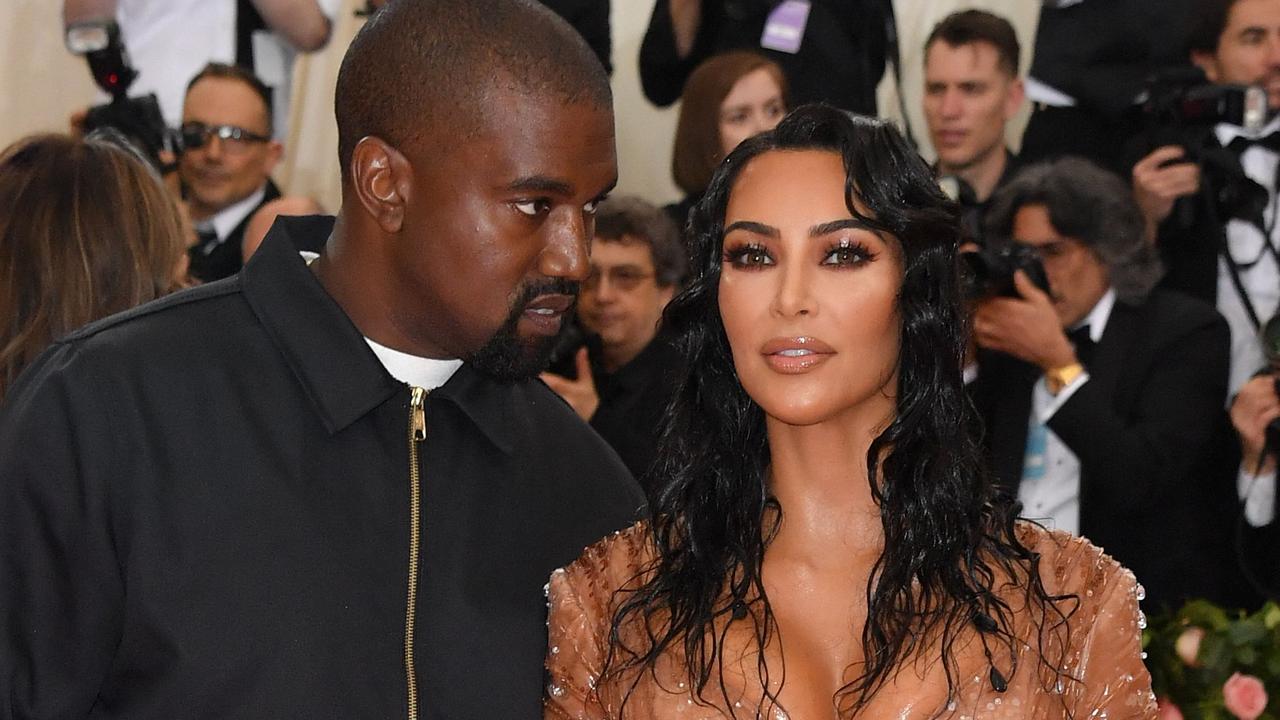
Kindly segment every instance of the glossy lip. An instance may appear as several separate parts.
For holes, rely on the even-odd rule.
[[[775,371],[784,374],[799,374],[807,372],[826,361],[836,353],[832,347],[819,339],[807,336],[773,338],[760,349],[766,363]]]
[[[575,296],[559,294],[538,296],[525,306],[521,318],[523,324],[527,325],[533,334],[551,336],[559,332],[565,315],[575,302]]]

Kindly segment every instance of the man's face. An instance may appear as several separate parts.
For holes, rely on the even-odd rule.
[[[999,66],[997,48],[990,43],[979,41],[954,47],[940,40],[931,44],[926,53],[923,107],[931,140],[937,152],[940,165],[947,171],[962,170],[986,159],[993,153],[1003,152],[1005,124],[1017,111],[1023,99],[1022,83]]]
[[[1280,110],[1280,0],[1237,0],[1229,10],[1225,27],[1219,37],[1217,50],[1213,54],[1192,53],[1192,59],[1206,74],[1212,82],[1225,84],[1262,85],[1268,93],[1269,108],[1273,111]]]
[[[592,242],[591,271],[583,285],[578,316],[589,331],[600,336],[606,354],[620,359],[625,363],[640,353],[654,337],[663,309],[673,296],[674,286],[661,286],[657,284],[651,249],[642,239],[625,237],[618,240],[604,240],[597,238]]]
[[[204,144],[197,148],[188,148],[182,155],[179,168],[194,219],[202,220],[249,196],[262,187],[281,156],[282,149],[277,141],[223,140],[215,136],[207,136]],[[272,131],[263,101],[250,87],[237,79],[213,77],[205,77],[189,90],[184,104],[183,123],[201,123],[207,126],[231,125],[256,135],[270,138]]]
[[[1036,249],[1043,263],[1050,285],[1054,307],[1064,328],[1072,327],[1084,319],[1106,292],[1110,285],[1107,268],[1093,251],[1081,243],[1058,232],[1051,222],[1048,210],[1043,204],[1022,205],[1015,215],[1011,232],[1016,242]]]
[[[518,379],[538,372],[577,297],[579,283],[587,277],[595,207],[617,180],[613,119],[610,108],[508,91],[498,91],[481,101],[490,107],[476,110],[484,119],[481,128],[469,138],[441,140],[402,150],[412,167],[412,188],[405,204],[402,231],[392,239],[392,277],[386,278],[403,301],[388,309],[400,332],[433,357],[461,357],[499,379]]]

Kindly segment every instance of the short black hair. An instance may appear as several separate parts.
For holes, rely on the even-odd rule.
[[[1194,4],[1192,20],[1188,37],[1188,53],[1200,53],[1211,54],[1216,53],[1221,36],[1225,29],[1230,11],[1238,0],[1199,0]]]
[[[680,232],[675,223],[665,211],[637,197],[631,196],[616,196],[604,201],[597,210],[594,237],[605,242],[623,242],[632,238],[648,246],[653,261],[656,281],[660,287],[682,286],[687,263],[685,250],[680,238]]]
[[[243,83],[255,93],[263,103],[267,124],[267,134],[274,134],[274,112],[271,88],[267,85],[251,71],[241,66],[217,62],[209,62],[188,82],[186,90],[188,94],[197,83],[206,78],[214,78],[234,80]]]
[[[334,99],[339,139],[339,157],[345,181],[355,146],[365,136],[377,136],[399,150],[428,137],[443,145],[473,136],[482,125],[488,97],[498,88],[518,91],[524,95],[574,103],[585,102],[611,109],[612,97],[609,79],[601,63],[582,37],[554,12],[533,0],[394,0],[375,13],[351,42],[340,67]],[[520,107],[505,107],[503,112],[520,113]]]
[[[955,12],[947,16],[934,27],[924,45],[926,53],[935,41],[941,40],[952,48],[981,42],[989,43],[997,49],[999,67],[1015,77],[1019,74],[1020,46],[1015,29],[1005,18],[984,10],[970,9]]]

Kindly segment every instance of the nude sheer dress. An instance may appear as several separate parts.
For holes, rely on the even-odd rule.
[[[913,672],[902,672],[858,713],[858,718],[927,719],[1102,719],[1157,718],[1157,708],[1148,673],[1141,660],[1140,633],[1146,622],[1137,606],[1143,592],[1131,573],[1086,540],[1021,522],[1018,528],[1020,542],[1040,555],[1041,578],[1049,595],[1076,594],[1079,600],[1059,603],[1068,619],[1041,633],[1040,614],[1026,609],[1024,591],[1007,583],[997,591],[1013,610],[1017,666],[1012,672],[1008,646],[990,643],[993,660],[1009,681],[1005,693],[995,692],[989,679],[990,665],[983,654],[976,630],[969,629],[955,642],[958,671],[955,697],[947,703],[945,676],[936,660]],[[675,648],[660,660],[655,674],[645,672],[600,684],[600,675],[607,653],[615,590],[631,585],[652,559],[646,525],[641,523],[590,546],[576,562],[554,573],[548,586],[549,636],[545,717],[549,719],[600,720],[617,718],[626,689],[635,683],[626,707],[625,718],[687,720],[758,717],[779,720],[809,720],[764,703],[756,654],[748,641],[740,645],[748,659],[729,664],[722,687],[714,677],[701,703],[693,697]],[[766,651],[771,686],[776,690],[781,661]],[[639,627],[623,627],[623,639],[635,648],[642,636]],[[1040,660],[1042,655],[1057,659],[1065,672],[1057,676]]]

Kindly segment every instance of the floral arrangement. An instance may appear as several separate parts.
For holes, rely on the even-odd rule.
[[[1144,654],[1159,704],[1161,720],[1280,720],[1280,606],[1270,601],[1254,614],[1230,613],[1206,601],[1190,601],[1177,613],[1152,618],[1143,635]]]

